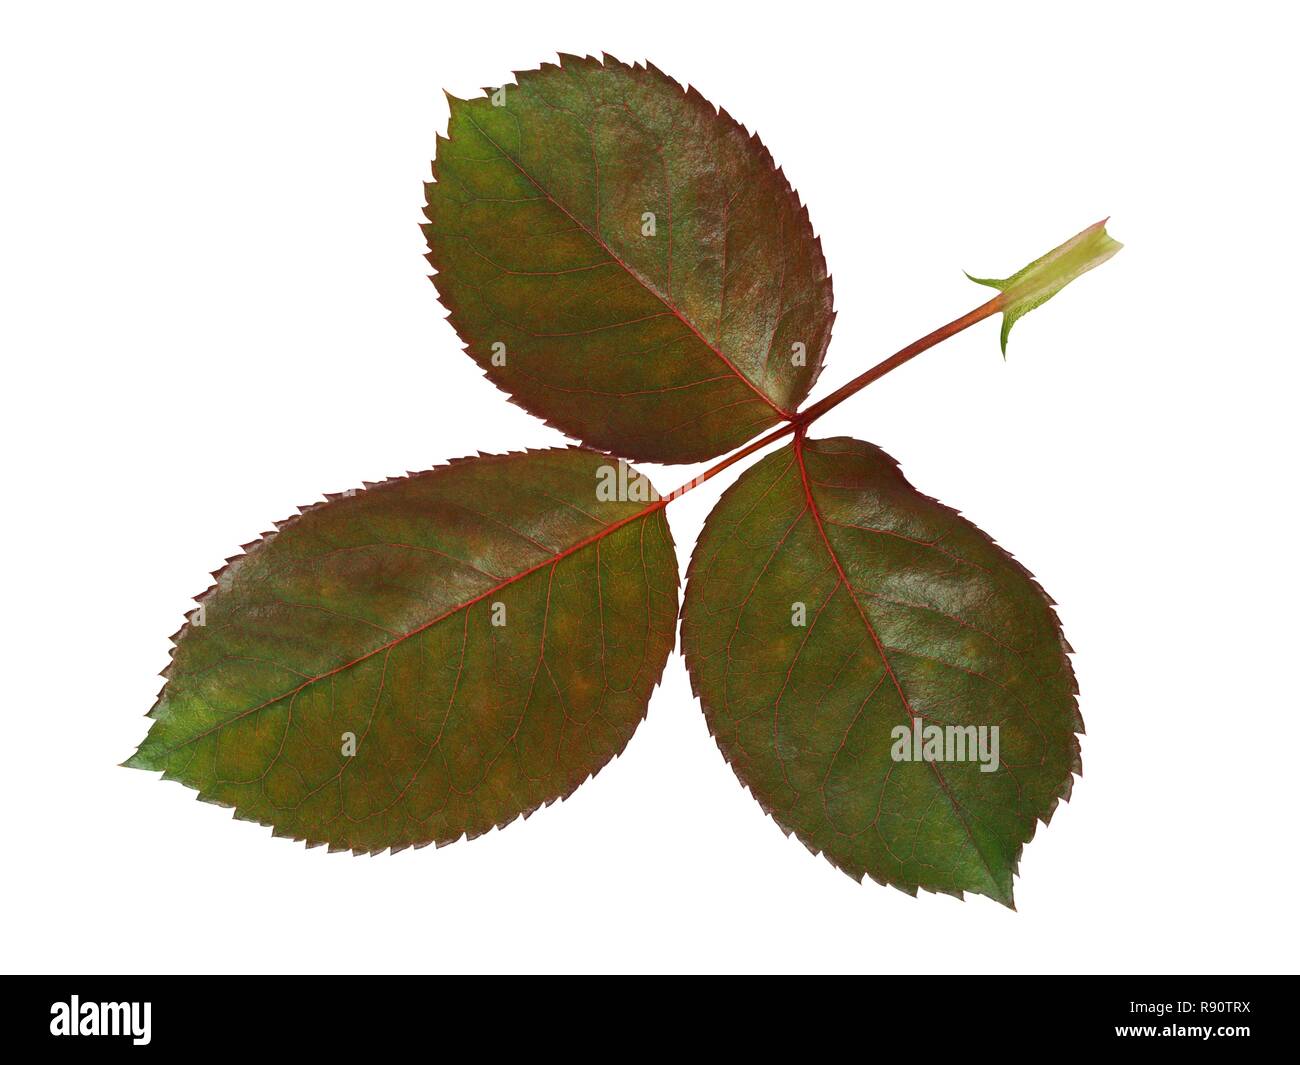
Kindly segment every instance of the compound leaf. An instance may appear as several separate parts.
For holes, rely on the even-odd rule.
[[[494,383],[525,408],[587,444],[640,460],[683,463],[720,455],[794,412],[818,376],[833,320],[831,281],[805,209],[759,140],[726,114],[652,67],[564,56],[477,100],[452,99],[448,138],[439,138],[425,225],[436,289],[469,353]]]
[[[673,644],[677,604],[677,564],[661,503],[610,500],[614,484],[643,500],[653,491],[640,476],[591,451],[573,448],[473,458],[329,499],[282,523],[225,567],[179,634],[148,736],[127,765],[161,772],[283,836],[363,853],[473,837],[568,794],[622,750],[640,722]]]
[[[920,888],[959,895],[972,890],[1012,906],[1012,880],[1023,845],[1071,791],[1072,774],[1080,772],[1075,681],[1052,603],[1025,569],[958,513],[915,491],[885,452],[847,437],[812,442],[799,437],[742,474],[710,514],[692,559],[683,610],[683,650],[711,731],[736,775],[780,826],[858,880],[865,875],[913,894]],[[944,746],[925,749],[935,734]]]

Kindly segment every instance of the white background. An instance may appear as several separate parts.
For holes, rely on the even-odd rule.
[[[4,516],[3,968],[44,971],[535,971],[1226,972],[1297,969],[1296,434],[1296,13],[1280,4],[903,5],[505,2],[470,4],[6,4],[0,31]],[[758,130],[809,206],[834,277],[839,320],[817,396],[988,296],[960,272],[1002,277],[1107,213],[1124,252],[1016,326],[1004,365],[991,321],[922,356],[827,416],[820,435],[857,434],[890,450],[917,486],[959,508],[1023,560],[1059,602],[1082,686],[1085,773],[1069,803],[1025,850],[1014,913],[978,896],[965,901],[856,884],[782,834],[735,781],[709,737],[678,654],[627,752],[566,802],[471,843],[367,859],[304,850],[148,774],[116,767],[142,737],[174,629],[221,561],[300,503],[460,455],[563,443],[484,381],[435,305],[418,229],[429,157],[448,113],[441,89],[468,96],[559,50],[651,60]],[[671,507],[682,566],[723,477]],[[647,468],[663,490],[700,468]]]

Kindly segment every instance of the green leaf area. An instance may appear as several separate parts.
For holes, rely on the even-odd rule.
[[[1012,906],[1012,880],[1023,845],[1070,792],[1073,774],[1081,771],[1074,678],[1052,603],[1026,570],[970,522],[910,486],[892,459],[873,445],[846,438],[811,441],[800,437],[743,473],[710,514],[691,562],[683,610],[683,650],[711,731],[737,776],[781,828],[858,880],[867,875],[915,895],[918,888],[959,895],[975,891]],[[921,738],[942,736],[929,758]]]
[[[452,99],[449,136],[438,140],[425,227],[436,289],[471,357],[520,405],[586,444],[639,460],[687,463],[720,455],[790,415],[807,395],[822,365],[833,319],[831,283],[806,211],[761,142],[727,114],[653,67],[565,56],[475,100]]]
[[[449,841],[482,833],[565,796],[622,750],[643,717],[674,641],[678,580],[674,550],[661,503],[610,500],[610,457],[574,448],[467,459],[330,499],[288,519],[229,563],[179,634],[147,739],[128,763],[196,788],[201,799],[235,808],[236,817],[272,826],[275,834],[362,853]],[[624,469],[623,484],[640,476]]]

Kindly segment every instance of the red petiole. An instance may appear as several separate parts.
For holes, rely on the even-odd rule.
[[[658,505],[665,505],[749,455],[792,433],[804,433],[810,424],[846,399],[919,354],[982,320],[1002,311],[1006,301],[1005,294],[1000,294],[961,317],[950,322],[906,346],[804,410],[795,414],[784,424],[739,449],[661,499]]]

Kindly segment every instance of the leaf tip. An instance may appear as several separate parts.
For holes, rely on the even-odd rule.
[[[146,744],[142,744],[131,756],[119,763],[119,767],[149,771],[158,771],[162,768],[146,751]]]

